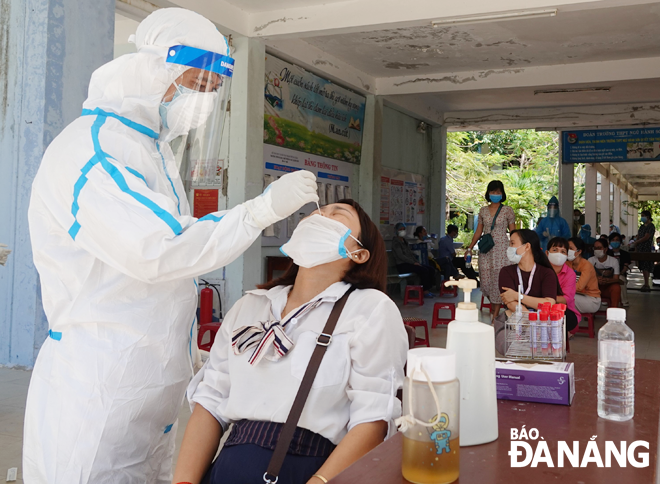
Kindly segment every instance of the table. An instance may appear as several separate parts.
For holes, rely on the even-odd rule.
[[[635,384],[635,418],[626,422],[612,422],[598,417],[596,409],[597,357],[590,355],[570,355],[567,360],[575,363],[576,392],[572,406],[566,406],[498,400],[499,438],[493,443],[460,448],[460,479],[454,482],[465,484],[563,483],[606,484],[654,484],[657,478],[658,442],[660,404],[660,361],[636,359]],[[649,466],[645,468],[619,467],[614,460],[611,468],[598,468],[595,463],[589,463],[586,468],[557,467],[557,441],[565,441],[572,447],[572,441],[580,441],[580,460],[584,454],[584,448],[593,435],[597,435],[598,446],[604,461],[605,441],[625,441],[629,444],[637,440],[649,441]],[[377,447],[333,479],[331,484],[395,484],[408,483],[401,474],[402,434],[398,434]],[[508,453],[511,443],[510,428],[521,429],[524,424],[528,430],[535,427],[548,444],[555,465],[552,469],[542,462],[538,467],[511,468]],[[529,441],[534,449],[535,442]]]

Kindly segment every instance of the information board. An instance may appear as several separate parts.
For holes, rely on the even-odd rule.
[[[562,159],[563,164],[586,163],[611,162],[660,161],[660,128],[637,128],[633,129],[620,129],[598,130],[565,131],[561,133],[563,142],[562,149],[563,154]]]

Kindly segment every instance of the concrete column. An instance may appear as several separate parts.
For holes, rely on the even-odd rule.
[[[81,2],[77,0],[5,0],[0,3],[0,135],[0,242],[5,243],[13,250],[5,267],[0,267],[0,365],[31,367],[48,331],[48,324],[42,307],[39,277],[34,266],[28,228],[27,215],[32,183],[45,149],[64,127],[80,115],[91,74],[95,69],[113,58],[115,0],[100,0],[93,2]]]
[[[601,222],[599,234],[609,234],[610,206],[610,196],[611,192],[610,187],[610,181],[608,177],[601,175]]]
[[[229,127],[229,153],[227,169],[228,179],[228,207],[231,208],[257,196],[263,191],[263,128],[264,118],[263,85],[265,73],[265,46],[261,41],[244,37],[237,37],[233,39],[235,64],[231,90],[231,117]],[[262,269],[261,239],[259,237],[244,254],[226,267],[226,308],[230,308],[248,290],[254,289],[257,284],[263,282]]]
[[[621,228],[622,198],[622,193],[620,188],[616,185],[613,186],[614,191],[613,204],[613,223],[618,226],[620,230],[624,230]]]
[[[561,164],[562,154],[562,148],[561,143],[562,137],[560,132],[559,141],[560,145],[559,154],[560,160],[558,172],[558,188],[559,207],[561,215],[569,222],[569,226],[572,226],[572,220],[574,205],[574,164]]]
[[[447,128],[443,126],[441,127],[433,127],[431,131],[431,152],[429,184],[426,191],[428,204],[429,216],[429,229],[430,233],[435,233],[441,236],[445,234],[446,208],[446,176],[447,154]]]
[[[359,202],[362,207],[370,216],[375,223],[379,224],[380,208],[380,182],[382,163],[382,151],[383,139],[382,135],[383,119],[383,101],[381,97],[373,95],[367,95],[365,111],[365,117],[362,146],[362,154],[359,169]]]
[[[593,235],[597,232],[596,222],[597,220],[597,172],[593,165],[587,164],[585,172],[585,223],[591,226]]]

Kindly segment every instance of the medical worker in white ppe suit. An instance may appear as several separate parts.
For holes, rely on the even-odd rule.
[[[160,9],[144,20],[136,31],[137,53],[118,58],[94,71],[81,117],[72,122],[48,147],[33,185],[29,216],[34,259],[41,281],[44,308],[49,322],[49,335],[38,355],[29,389],[25,419],[23,473],[26,484],[170,483],[178,413],[192,372],[191,360],[196,348],[191,336],[197,301],[195,277],[230,263],[252,244],[264,228],[298,210],[304,204],[317,201],[315,176],[303,171],[285,175],[260,196],[230,210],[194,219],[168,141],[190,131],[220,134],[233,66],[226,40],[206,18],[184,9]],[[206,136],[207,146],[220,145]]]

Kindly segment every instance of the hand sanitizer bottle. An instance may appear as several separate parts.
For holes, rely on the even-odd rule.
[[[490,325],[479,322],[477,305],[471,302],[470,294],[476,287],[476,281],[469,279],[462,279],[458,281],[447,281],[445,285],[455,285],[464,290],[464,301],[458,303],[455,320],[449,323],[448,327],[446,348],[456,353],[456,374],[460,384],[460,446],[478,445],[498,439],[498,428],[495,359],[495,343],[494,328]]]

